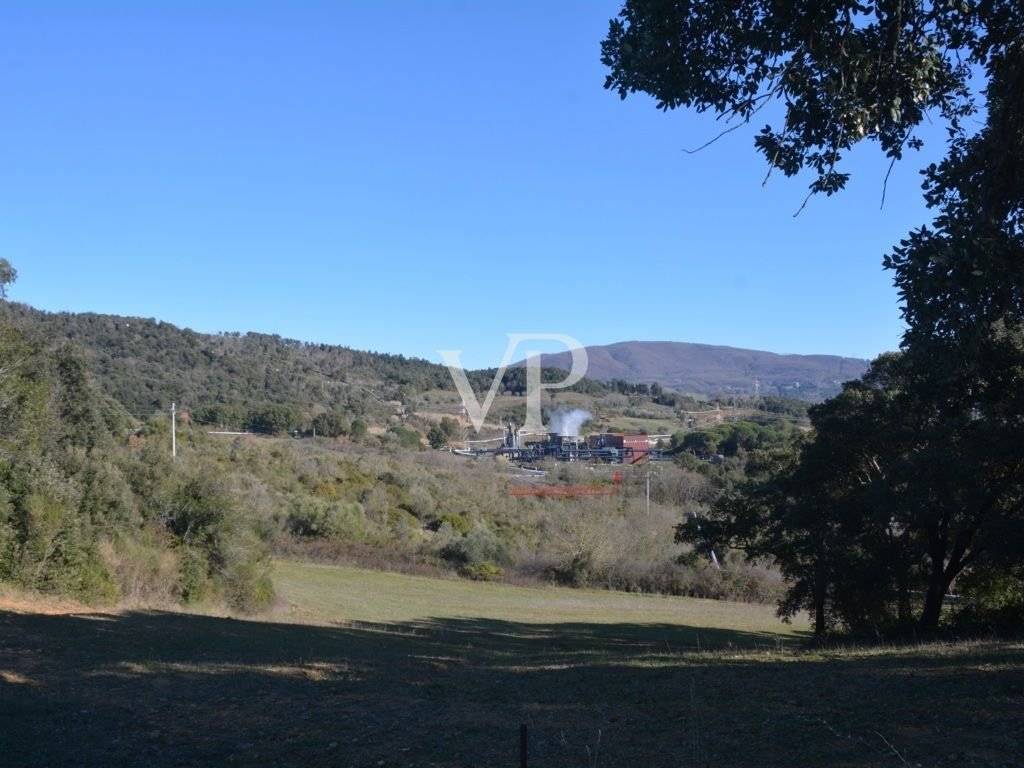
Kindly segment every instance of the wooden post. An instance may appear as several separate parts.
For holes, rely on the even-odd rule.
[[[525,723],[520,725],[520,768],[528,768],[528,752],[527,748],[528,742],[528,737],[527,726]]]

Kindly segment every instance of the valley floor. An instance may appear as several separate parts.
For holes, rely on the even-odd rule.
[[[572,766],[1007,766],[1024,764],[1024,644],[993,642],[878,649],[803,650],[800,645],[804,628],[782,625],[765,606],[577,590],[525,588],[281,562],[274,577],[282,601],[269,617],[245,619],[153,610],[85,611],[71,605],[0,599],[0,762],[14,766],[184,766],[217,765],[372,766],[518,766],[519,725],[529,725],[530,766],[561,768]]]

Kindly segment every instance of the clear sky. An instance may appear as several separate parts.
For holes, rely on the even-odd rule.
[[[919,168],[940,149],[938,142],[895,167],[884,209],[878,207],[887,162],[872,145],[846,163],[855,176],[842,196],[816,199],[795,219],[808,180],[775,176],[762,188],[765,165],[752,149],[753,128],[736,131],[697,155],[684,153],[719,132],[712,116],[657,111],[646,96],[621,101],[605,89],[598,49],[617,1],[533,2],[69,2],[7,2],[0,6],[0,253],[20,270],[11,298],[50,310],[93,311],[154,317],[203,331],[258,330],[295,338],[439,359],[437,349],[463,349],[467,366],[495,365],[510,331],[566,332],[591,345],[631,339],[696,341],[790,352],[871,356],[896,346],[902,329],[892,280],[879,263],[891,244],[928,218],[920,199]]]

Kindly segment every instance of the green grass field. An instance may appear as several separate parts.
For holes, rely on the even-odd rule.
[[[324,566],[293,562],[278,562],[275,567],[275,583],[284,606],[277,613],[289,621],[314,624],[355,622],[390,625],[394,624],[441,623],[453,620],[476,619],[541,624],[553,621],[602,625],[627,623],[652,629],[658,625],[671,626],[673,639],[684,637],[687,644],[696,647],[696,636],[702,629],[715,633],[723,628],[774,644],[781,640],[791,642],[808,629],[804,622],[789,626],[779,620],[771,606],[581,589],[522,587],[470,581],[456,578],[440,579],[334,566]]]
[[[763,606],[586,591],[524,588],[280,562],[275,576],[282,601],[273,614],[256,620],[156,611],[42,613],[18,604],[0,612],[0,763],[13,766],[183,766],[216,765],[376,766],[518,766],[519,724],[530,728],[530,766],[966,766],[1018,766],[1024,762],[1024,645],[994,642],[857,650],[802,649],[802,628],[783,625]]]

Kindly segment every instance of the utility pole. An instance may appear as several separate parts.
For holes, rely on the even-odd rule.
[[[176,405],[173,401],[170,408],[171,428],[172,458],[176,458]]]
[[[646,513],[649,517],[650,511],[650,500],[651,480],[651,476],[650,469],[648,469],[646,475],[646,487],[645,491],[646,505]]]

